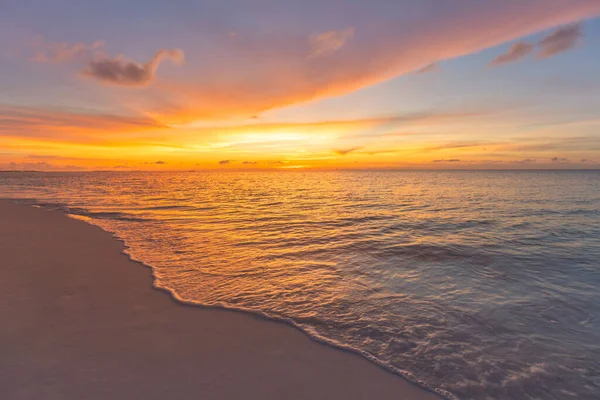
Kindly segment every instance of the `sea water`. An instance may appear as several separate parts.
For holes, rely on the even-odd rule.
[[[0,173],[0,196],[81,216],[124,240],[132,257],[153,267],[156,286],[167,289],[184,302],[246,310],[290,322],[317,339],[356,351],[385,367],[459,399],[600,399],[600,171],[438,172],[415,171],[315,172],[186,172]]]

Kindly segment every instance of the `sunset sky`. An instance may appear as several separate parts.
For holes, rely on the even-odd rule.
[[[476,169],[481,168],[600,168],[600,0],[305,0],[301,1],[249,0],[135,0],[105,0],[97,3],[74,0],[5,0],[0,3],[0,169],[73,170],[115,169],[124,170],[320,168]]]

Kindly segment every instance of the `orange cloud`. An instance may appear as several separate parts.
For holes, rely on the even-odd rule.
[[[424,151],[436,151],[447,150],[451,149],[452,150],[470,148],[476,147],[483,146],[483,143],[445,143],[447,144],[443,144],[430,147],[424,149]]]
[[[479,1],[455,0],[452,7],[440,11],[435,7],[429,7],[426,13],[417,18],[399,23],[395,19],[357,18],[347,22],[352,28],[316,32],[309,36],[286,32],[258,33],[240,28],[233,34],[223,35],[221,42],[215,42],[205,54],[187,54],[191,60],[179,75],[156,80],[156,68],[166,58],[183,61],[183,52],[179,50],[168,52],[160,51],[147,63],[128,61],[124,56],[110,57],[98,51],[99,44],[58,45],[55,50],[46,50],[41,57],[51,61],[87,57],[88,65],[84,69],[84,76],[95,78],[96,82],[133,87],[153,85],[143,92],[120,93],[120,100],[142,114],[169,124],[181,124],[204,120],[255,115],[267,110],[317,99],[342,95],[405,74],[420,70],[427,71],[437,62],[466,55],[553,27],[576,22],[600,14],[600,2],[596,0],[524,0],[508,2],[504,0]],[[540,58],[566,50],[578,39],[577,31],[567,29],[550,36],[541,43]],[[496,63],[507,61],[530,51],[521,45]]]
[[[411,128],[427,126],[447,126],[457,123],[484,118],[494,115],[499,110],[478,110],[470,112],[454,112],[432,111],[370,118],[341,120],[331,120],[308,122],[262,122],[237,124],[221,126],[208,124],[199,126],[189,125],[180,133],[179,137],[185,140],[186,135],[196,137],[207,132],[226,135],[238,133],[259,132],[267,137],[271,134],[280,134],[273,137],[273,141],[284,132],[295,132],[301,134],[320,133],[326,132],[332,133],[340,139],[359,139],[380,138],[384,136],[405,136],[415,134],[411,132],[394,132],[400,128]]]
[[[135,131],[147,131],[164,128],[164,126],[148,118],[132,117],[102,114],[69,112],[59,109],[49,108],[45,109],[0,105],[0,137],[13,137],[46,138],[57,141],[71,139],[77,141],[85,140],[85,134],[95,133],[105,135],[114,135],[119,133]]]
[[[313,35],[308,45],[302,37],[279,35],[255,35],[239,31],[215,53],[207,55],[197,73],[154,85],[151,91],[142,98],[130,99],[143,111],[164,122],[178,124],[195,121],[232,117],[247,117],[271,109],[316,99],[342,95],[397,76],[410,73],[436,62],[469,54],[540,31],[600,14],[600,3],[596,0],[524,0],[516,2],[495,1],[491,2],[458,1],[452,9],[427,21],[418,21],[403,23],[382,22],[377,25],[356,25],[356,30],[332,31]],[[525,52],[527,48],[516,49]]]
[[[5,171],[80,171],[86,169],[82,167],[74,165],[57,165],[52,163],[46,162],[17,162],[13,161],[8,163],[0,163],[0,171],[4,170]]]

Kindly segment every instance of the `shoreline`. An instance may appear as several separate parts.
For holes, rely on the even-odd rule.
[[[150,267],[129,257],[125,243],[97,226],[72,218],[62,213],[0,199],[0,251],[4,278],[0,282],[0,316],[11,324],[0,329],[0,338],[10,351],[0,363],[0,397],[13,399],[54,398],[59,399],[141,398],[265,399],[270,398],[303,399],[441,399],[437,395],[367,359],[357,352],[321,342],[288,323],[240,310],[202,306],[177,301],[169,291],[153,286],[153,275],[139,265]]]

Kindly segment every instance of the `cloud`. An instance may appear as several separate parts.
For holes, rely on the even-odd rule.
[[[38,160],[60,161],[90,161],[90,159],[88,158],[76,157],[67,157],[58,155],[50,154],[30,154],[26,156],[27,159]],[[99,159],[94,159],[97,160]]]
[[[462,160],[460,159],[448,159],[446,160],[443,159],[439,160],[434,160],[431,162],[436,163],[455,163],[462,162]]]
[[[554,163],[569,163],[570,161],[569,159],[561,157],[554,157],[550,160]]]
[[[436,126],[445,127],[451,125],[483,119],[493,116],[503,109],[497,107],[490,109],[483,107],[477,110],[473,109],[465,112],[458,112],[439,109],[431,109],[418,112],[413,112],[402,114],[359,119],[310,121],[296,122],[292,121],[286,122],[268,122],[254,123],[254,122],[227,127],[202,123],[197,126],[191,125],[187,128],[206,128],[213,132],[243,131],[260,132],[264,134],[277,133],[284,131],[296,131],[300,133],[307,133],[321,131],[340,132],[339,138],[344,140],[404,137],[423,134],[414,128],[423,126],[430,127]],[[414,131],[399,131],[399,129],[414,129]],[[351,142],[348,147],[355,147],[355,143]]]
[[[88,45],[81,42],[71,44],[64,42],[48,42],[42,37],[40,36],[35,38],[32,44],[37,50],[32,60],[41,63],[62,63],[69,62],[78,58],[82,58],[89,57],[98,52],[105,45],[105,41],[96,41]]]
[[[7,164],[0,164],[0,170],[17,171],[72,171],[83,170],[86,169],[78,166],[70,165],[56,165],[51,163],[45,162],[11,162]]]
[[[162,49],[157,51],[149,62],[142,64],[128,60],[122,55],[110,57],[103,50],[106,43],[100,40],[94,42],[89,45],[81,42],[70,44],[66,42],[47,42],[43,37],[39,36],[32,41],[32,46],[37,50],[32,60],[42,63],[52,63],[85,62],[86,65],[81,72],[83,76],[95,79],[108,84],[137,87],[150,85],[154,81],[157,70],[162,61],[169,59],[180,66],[185,60],[184,52],[180,49]]]
[[[583,31],[580,23],[559,28],[556,30],[542,40],[539,44],[540,49],[536,55],[537,59],[544,59],[567,51],[575,47],[583,36]]]
[[[178,124],[204,120],[253,115],[272,109],[308,101],[338,96],[402,75],[408,74],[430,64],[470,54],[538,32],[600,14],[600,3],[596,0],[525,0],[510,2],[503,0],[476,1],[468,0],[454,0],[451,7],[431,7],[430,2],[414,2],[415,14],[409,18],[405,11],[407,2],[378,0],[366,2],[352,2],[352,7],[342,10],[329,3],[307,0],[294,7],[294,14],[285,11],[286,7],[265,9],[254,4],[250,10],[254,13],[262,12],[284,23],[290,18],[290,28],[269,34],[242,26],[233,26],[238,35],[216,44],[220,49],[202,60],[202,73],[162,83],[155,93],[145,93],[144,107],[162,121]],[[344,23],[354,27],[354,34],[331,31],[313,34],[308,44],[292,22],[298,11],[307,12],[318,5],[320,22],[334,24]],[[244,12],[250,5],[240,4],[239,12]]]
[[[333,30],[321,33],[315,33],[311,35],[309,39],[310,53],[309,57],[320,57],[328,55],[335,52],[343,47],[349,39],[350,40],[354,35],[354,28],[348,28],[344,30],[336,31]]]
[[[339,155],[344,156],[361,149],[364,148],[360,146],[358,147],[354,147],[346,149],[337,149],[333,150],[334,153]]]
[[[451,149],[469,148],[473,147],[482,146],[482,144],[480,143],[447,143],[449,144],[445,144],[429,147],[424,150],[427,151],[437,151]]]
[[[220,165],[228,165],[234,161],[232,160],[222,160],[218,162]]]
[[[536,159],[532,159],[528,158],[526,159],[515,161],[512,163],[521,164],[529,164],[536,163],[537,161]]]
[[[461,162],[463,161],[457,158],[452,158],[448,160],[434,160],[431,162],[439,163],[443,163],[450,162],[454,163],[455,162]]]
[[[241,164],[248,165],[255,165],[259,163],[255,161],[254,161],[245,161]]]
[[[204,49],[202,53],[189,55],[191,66],[150,86],[157,70],[141,62],[101,54],[85,55],[87,62],[86,75],[100,82],[131,87],[148,87],[143,91],[130,91],[123,101],[167,124],[184,124],[202,120],[259,115],[264,111],[309,101],[343,95],[383,81],[414,72],[426,66],[470,54],[558,26],[600,15],[600,2],[596,0],[524,0],[508,2],[504,0],[452,0],[452,7],[435,7],[430,1],[398,0],[374,0],[367,2],[350,2],[344,8],[333,2],[309,0],[274,6],[268,2],[231,0],[233,5],[228,13],[210,13],[210,21],[205,21],[191,10],[182,17],[194,20],[203,34],[201,44],[185,50]],[[311,15],[318,9],[318,18],[311,23],[311,31],[305,31],[305,25],[298,23],[300,15]],[[140,41],[147,45],[150,38],[142,37]],[[132,43],[136,37],[131,37],[125,42]],[[338,26],[351,28],[331,29]],[[250,17],[252,24],[245,23]]]
[[[76,110],[50,107],[46,108],[30,108],[4,105],[0,104],[0,137],[43,137],[57,140],[72,137],[81,139],[85,133],[96,133],[111,134],[143,130],[163,129],[165,126],[145,117],[131,117],[88,112],[90,110]]]
[[[58,155],[44,155],[30,154],[32,155],[28,155],[27,158],[34,159],[44,159],[48,160],[57,159],[62,159],[62,157]]]
[[[517,61],[525,57],[534,51],[535,47],[534,45],[524,42],[518,42],[511,46],[507,53],[500,55],[494,59],[489,63],[489,66],[498,66]]]
[[[600,150],[600,144],[597,137],[598,136],[591,135],[587,136],[582,136],[562,138],[560,137],[543,137],[538,136],[520,140],[503,146],[503,151],[516,151],[520,152],[543,151],[577,151],[584,152],[592,150]]]
[[[547,36],[538,43],[539,49],[535,57],[541,60],[569,50],[575,47],[583,36],[581,23],[575,24],[559,28]],[[532,53],[535,49],[535,45],[524,42],[518,42],[511,47],[508,52],[497,57],[488,64],[491,66],[497,66],[517,61]]]
[[[428,73],[435,72],[439,71],[439,67],[437,63],[432,63],[430,64],[425,66],[415,71],[415,74],[423,74]]]
[[[163,161],[156,161],[155,164],[158,165],[166,165],[167,163]]]
[[[122,56],[111,58],[102,55],[92,60],[82,72],[84,76],[98,80],[105,83],[123,86],[147,86],[153,82],[155,78],[156,71],[163,60],[169,59],[180,65],[184,60],[184,53],[181,49],[167,50],[162,49],[156,52],[154,56],[149,62],[142,64],[127,60]]]

